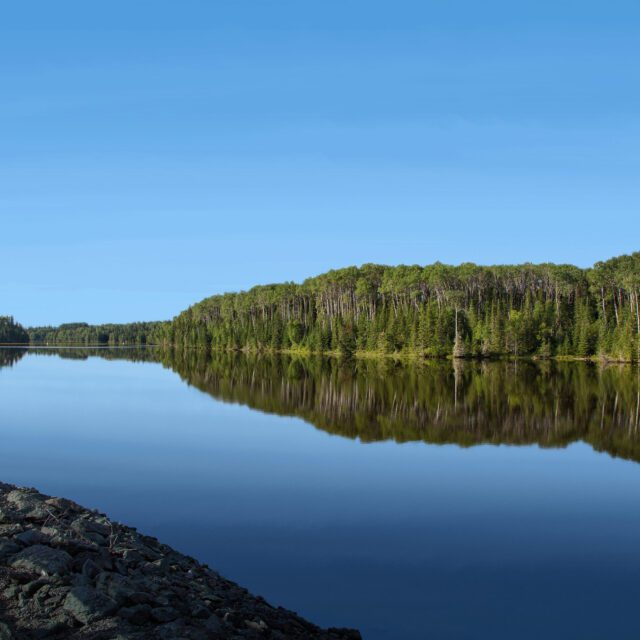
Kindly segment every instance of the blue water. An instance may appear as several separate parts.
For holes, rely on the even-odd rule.
[[[36,487],[49,494],[66,496],[142,530],[195,557],[273,603],[294,610],[322,626],[359,627],[365,639],[462,638],[637,638],[636,608],[640,598],[640,464],[612,457],[578,441],[560,450],[528,446],[460,446],[386,442],[366,443],[328,434],[299,419],[265,414],[237,404],[227,404],[189,386],[160,364],[101,359],[73,360],[29,353],[11,367],[0,368],[0,481]]]

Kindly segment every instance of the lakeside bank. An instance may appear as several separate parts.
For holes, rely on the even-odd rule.
[[[275,607],[195,560],[98,512],[87,509],[70,500],[46,496],[36,490],[0,483],[0,640],[28,640],[38,638],[54,640],[219,640],[226,639],[359,640],[361,636],[357,630],[336,628],[322,629],[282,607]]]

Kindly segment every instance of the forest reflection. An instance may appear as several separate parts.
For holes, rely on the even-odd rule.
[[[640,462],[640,369],[628,365],[600,366],[585,362],[429,360],[416,365],[385,360],[341,360],[333,358],[256,355],[226,352],[213,355],[201,350],[163,350],[143,349],[117,349],[29,350],[69,358],[98,357],[139,361],[157,361],[178,374],[183,381],[221,401],[238,403],[267,413],[299,417],[326,432],[366,442],[392,440],[398,442],[418,441],[465,446],[481,444],[537,444],[544,447],[562,447],[579,440],[589,443],[594,449]],[[25,350],[0,350],[0,366],[15,363]]]

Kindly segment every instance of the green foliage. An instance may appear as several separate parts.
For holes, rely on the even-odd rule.
[[[289,283],[258,286],[245,292],[216,295],[197,303],[169,322],[159,322],[93,326],[83,323],[29,329],[30,342],[52,344],[162,344],[220,350],[332,352],[345,355],[369,353],[419,357],[575,356],[587,358],[595,356],[626,361],[640,359],[640,252],[596,263],[592,269],[550,264],[507,266],[480,266],[468,262],[456,267],[437,263],[424,267],[418,265],[393,267],[370,264],[330,271],[299,284]],[[20,326],[5,318],[0,323],[0,339],[18,341]]]
[[[119,324],[91,325],[84,323],[70,323],[61,325],[57,327],[43,327],[29,328],[26,340],[34,344],[59,345],[69,344],[80,345],[134,345],[157,344],[164,342],[170,334],[169,323],[157,322],[137,322],[139,323]],[[192,336],[195,346],[208,347],[205,327],[194,327]]]
[[[9,316],[0,316],[0,343],[12,343],[16,344],[21,343],[29,343],[29,337],[27,331],[20,324],[15,322],[14,318]]]
[[[303,350],[313,352],[397,354],[424,357],[560,356],[603,357],[625,360],[638,358],[640,327],[638,300],[640,289],[640,252],[596,264],[592,269],[585,270],[569,265],[478,266],[469,262],[456,267],[437,263],[424,267],[415,265],[391,267],[371,264],[330,271],[300,284],[290,283],[258,286],[248,291],[212,296],[189,308],[162,329],[162,342],[184,346],[209,346],[213,349],[238,349],[260,351]]]

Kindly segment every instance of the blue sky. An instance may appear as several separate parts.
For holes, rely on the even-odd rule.
[[[169,318],[204,296],[263,283],[302,279],[331,268],[367,262],[395,263],[557,261],[587,266],[600,259],[640,249],[640,85],[638,81],[640,6],[637,2],[376,1],[246,1],[26,2],[3,6],[0,17],[0,312],[29,325],[74,321],[103,322]]]

